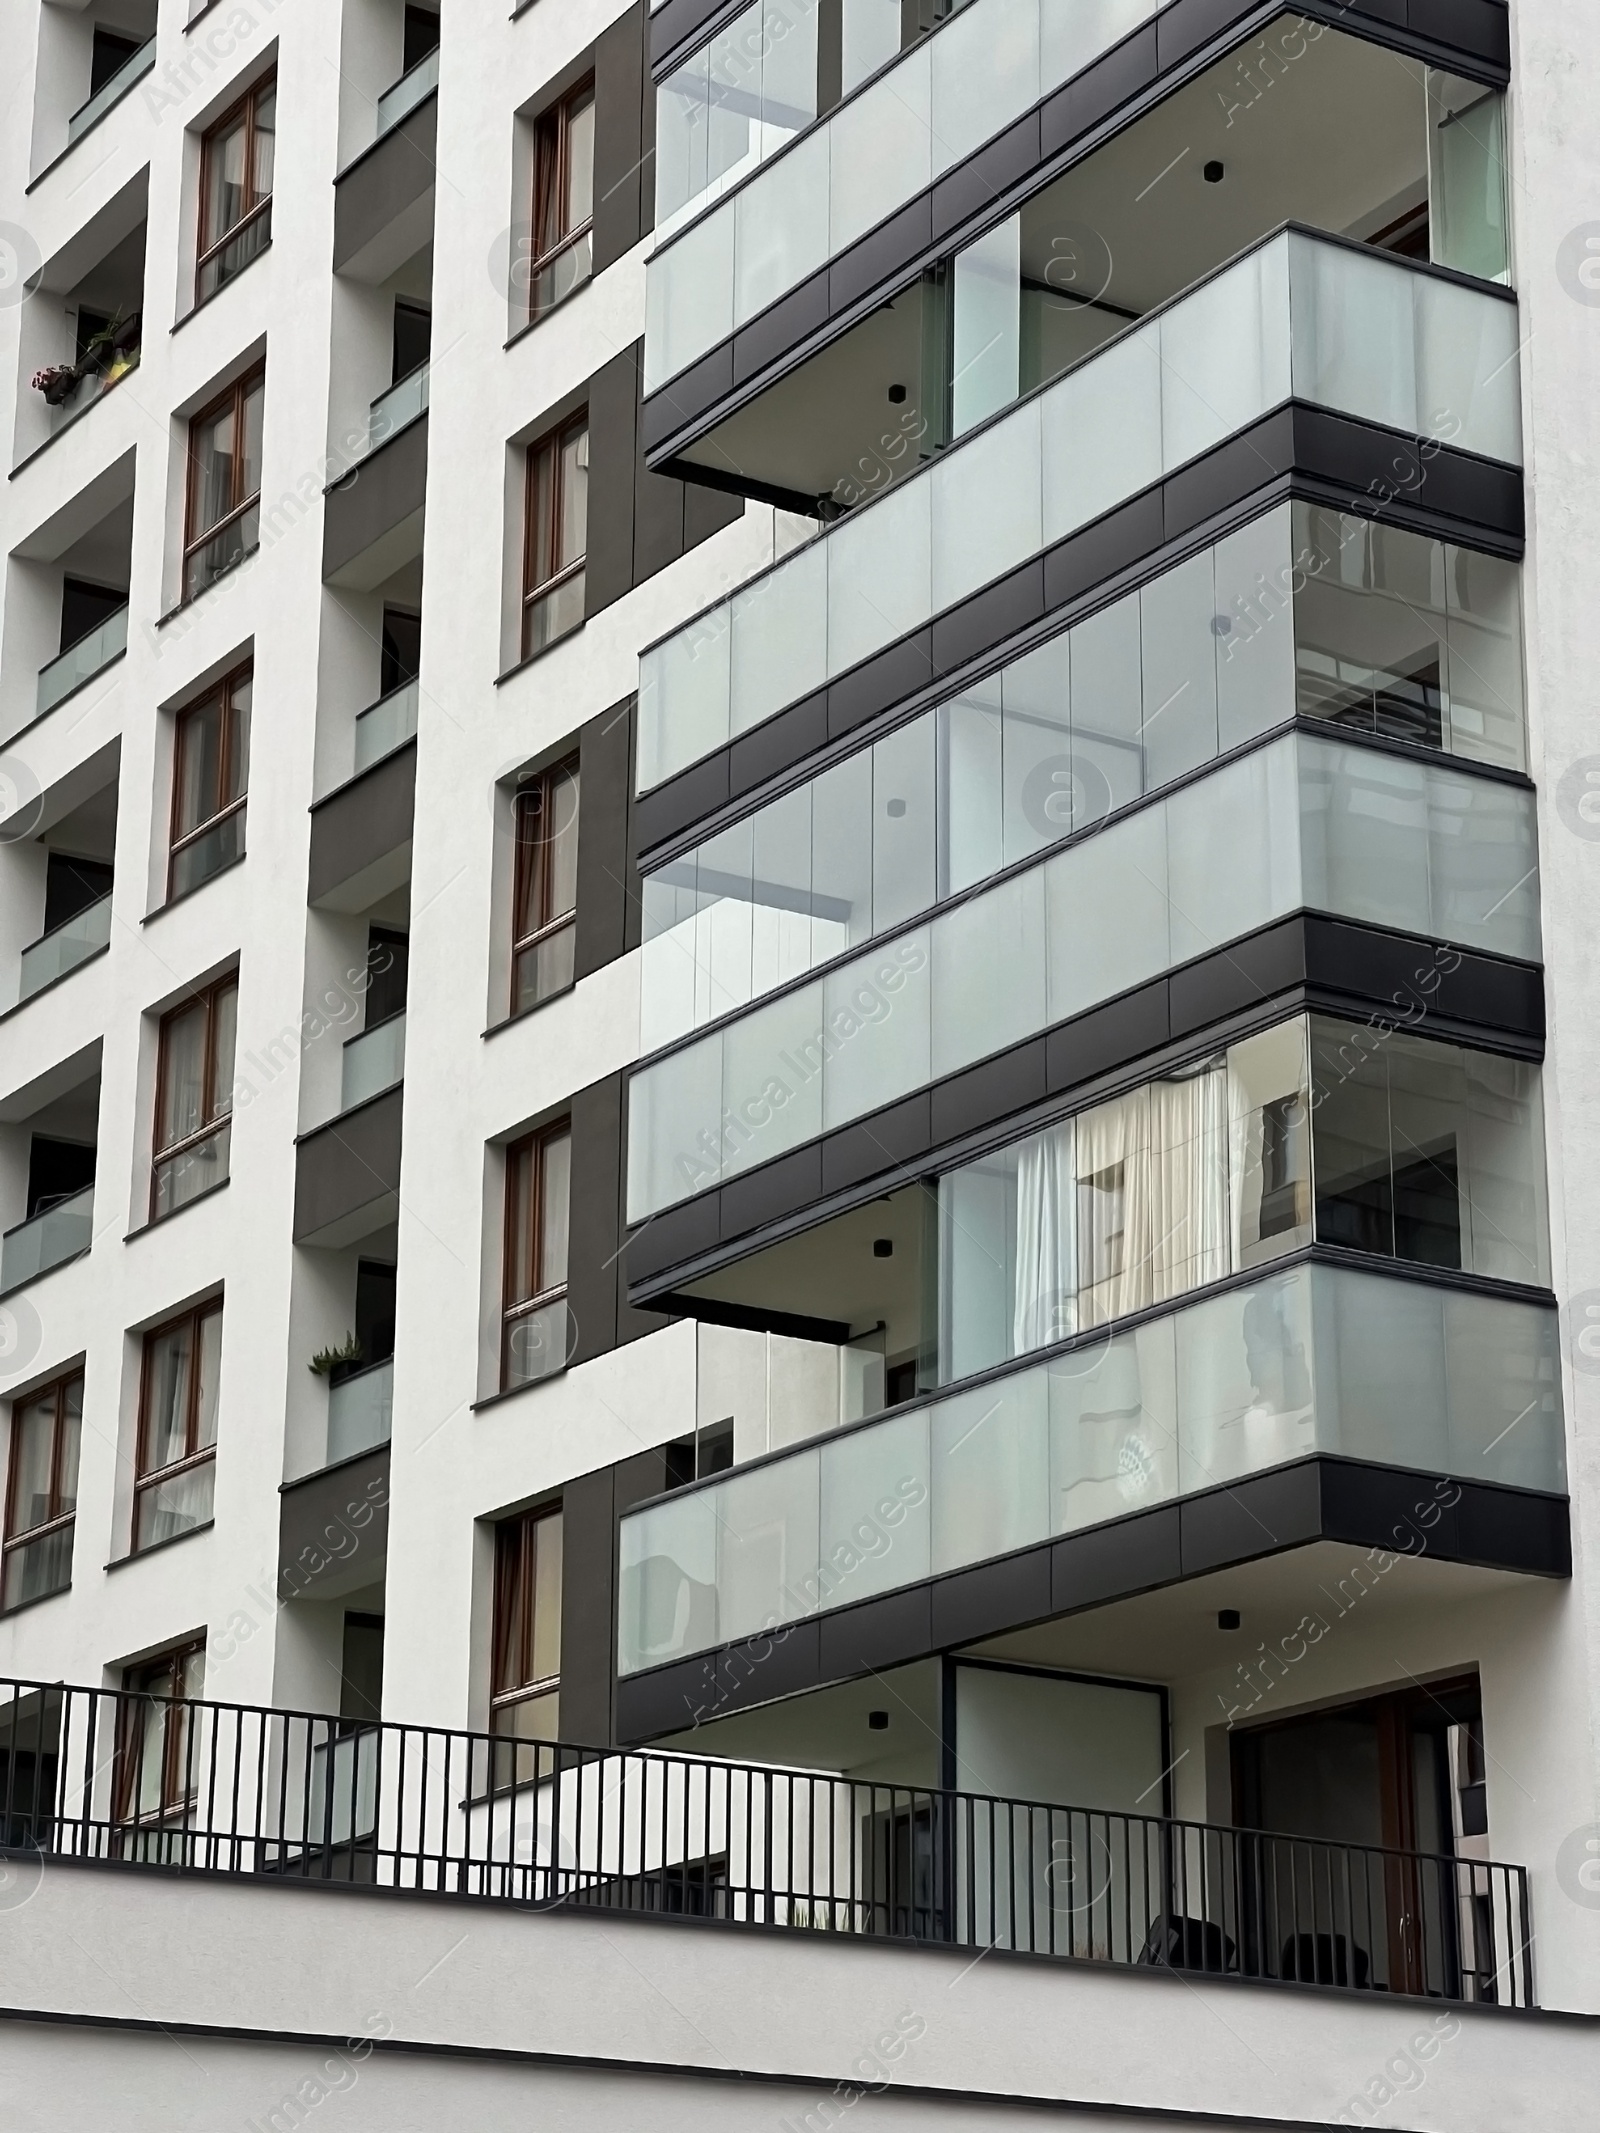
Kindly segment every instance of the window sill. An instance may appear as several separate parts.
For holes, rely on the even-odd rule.
[[[10,1287],[0,1291],[0,1302],[5,1302],[42,1282],[57,1271],[74,1264],[87,1256],[91,1247],[86,1247],[65,1257],[15,1283]]]
[[[232,275],[207,295],[199,298],[175,321],[169,330],[169,336],[174,335],[198,314],[214,303],[229,290],[237,286],[254,264],[272,249],[272,239],[270,234],[259,248],[236,274]],[[210,0],[213,5],[221,4],[221,0]]]
[[[114,383],[104,388],[71,414],[63,424],[12,468],[8,478],[13,480],[92,413],[116,390],[126,376],[133,374],[140,366],[134,362]]]
[[[76,964],[7,1009],[0,1013],[0,1023],[20,1014],[38,1000],[72,979],[77,973],[109,952],[109,942],[105,945],[95,949]]]
[[[496,678],[493,685],[497,688],[507,683],[575,637],[586,627],[588,616],[581,620],[545,645],[519,659],[515,664],[501,672]]]
[[[597,277],[593,270],[535,317],[530,317],[512,333],[503,344],[503,349],[508,350],[517,345],[554,315],[594,285]],[[528,6],[535,4],[535,0],[525,0]]]
[[[213,1518],[118,1558],[108,1562],[103,1567],[108,1573],[135,1562],[140,1562],[164,1550],[177,1545],[195,1536],[212,1530],[215,1522]]]
[[[185,597],[157,618],[155,627],[161,630],[221,585],[232,579],[261,552],[261,543],[244,551],[239,558],[201,588]]]
[[[469,1404],[468,1413],[477,1413],[537,1390],[563,1377],[571,1366],[565,1361],[559,1368],[551,1371],[544,1377],[497,1390]]]
[[[167,899],[147,913],[140,921],[141,926],[146,926],[200,893],[214,882],[243,864],[248,856],[248,852],[241,852],[203,880]]]
[[[504,1031],[523,1023],[544,1009],[569,996],[576,990],[579,982],[575,977],[569,983],[529,1006],[505,1017],[500,1022],[488,1026],[481,1034],[484,1040],[490,1039]]]
[[[0,1611],[0,1620],[8,1621],[24,1612],[70,1593],[72,1588],[70,1581],[48,1593],[38,1594],[28,1599],[20,1601]]]
[[[231,1182],[231,1174],[164,1215],[151,1218],[124,1235],[123,1243],[128,1244],[158,1229],[164,1229],[193,1207],[208,1201],[226,1189]]]

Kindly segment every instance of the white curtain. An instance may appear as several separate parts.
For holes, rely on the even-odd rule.
[[[1021,1354],[1062,1339],[1076,1330],[1075,1170],[1073,1121],[1069,1121],[1022,1144],[1017,1154],[1012,1353]]]

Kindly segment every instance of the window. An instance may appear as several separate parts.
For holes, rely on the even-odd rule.
[[[84,1381],[80,1371],[13,1404],[0,1605],[8,1609],[70,1586]]]
[[[190,423],[188,485],[182,597],[190,599],[233,567],[258,545],[264,374],[259,370],[238,381]]]
[[[545,1507],[499,1524],[496,1530],[493,1669],[490,1730],[497,1735],[526,1740],[550,1740],[558,1737],[563,1539],[561,1507]]]
[[[134,1553],[209,1523],[213,1513],[217,1403],[223,1304],[218,1297],[145,1336],[142,1367],[134,1533]]]
[[[592,80],[576,89],[538,120],[535,147],[535,187],[529,283],[529,319],[539,319],[592,275],[593,170],[595,109]]]
[[[243,855],[252,688],[252,672],[247,666],[228,676],[210,696],[179,714],[175,729],[173,790],[168,900],[193,889]]]
[[[527,658],[580,624],[584,620],[588,453],[587,412],[529,448],[522,655]]]
[[[420,614],[413,610],[385,603],[382,613],[380,648],[380,698],[417,679],[420,671]]]
[[[501,1367],[503,1389],[540,1379],[563,1367],[566,1359],[567,1314],[565,1296],[567,1277],[571,1139],[569,1123],[565,1122],[516,1142],[507,1152],[506,1211]]]
[[[440,47],[440,24],[438,11],[415,5],[407,5],[404,12],[402,74],[407,74]]]
[[[579,812],[579,765],[576,757],[544,772],[518,793],[516,804],[516,869],[511,1000],[511,1014],[520,1014],[573,984]]]
[[[142,40],[98,26],[94,29],[91,48],[90,95],[91,99],[114,78],[121,69],[142,47]]]
[[[167,1015],[160,1025],[156,1104],[156,1128],[152,1183],[151,1220],[158,1220],[227,1180],[229,1173],[231,1094],[236,1031],[237,977],[233,973]]]
[[[204,1642],[195,1640],[124,1672],[124,1698],[120,1701],[115,1784],[117,1821],[152,1833],[142,1837],[118,1839],[119,1855],[157,1863],[182,1864],[181,1843],[155,1833],[181,1825],[198,1790],[200,1745],[190,1704],[204,1688]]]
[[[205,135],[202,143],[196,301],[203,301],[234,277],[264,249],[270,238],[270,215],[274,165],[276,77],[269,77],[237,104]]]

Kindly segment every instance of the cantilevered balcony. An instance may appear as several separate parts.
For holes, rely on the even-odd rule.
[[[924,679],[940,667],[939,631],[927,626],[1003,581],[1005,626],[1018,629],[1051,605],[1051,551],[1079,529],[1162,481],[1291,400],[1516,467],[1521,461],[1517,307],[1506,293],[1292,229],[1278,234],[1010,410],[640,656],[638,787],[646,791],[901,642]]]

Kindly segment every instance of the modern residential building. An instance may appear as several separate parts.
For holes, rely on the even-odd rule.
[[[1552,0],[529,0],[495,11],[368,0],[0,0],[0,406],[12,432],[0,524],[0,2097],[18,2127],[410,2126],[877,2121],[998,2129],[1040,2109],[1091,2128],[1578,2125],[1600,2074],[1600,1469],[1600,1016],[1592,1001],[1600,333],[1599,19]]]

